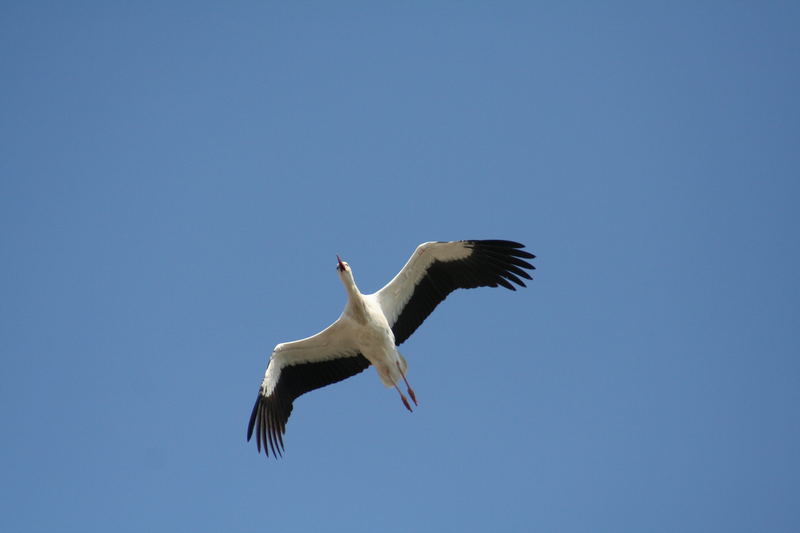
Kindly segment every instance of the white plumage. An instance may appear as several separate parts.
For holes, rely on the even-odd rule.
[[[307,392],[348,378],[374,364],[383,385],[396,388],[407,410],[412,411],[411,405],[397,384],[402,380],[412,401],[416,405],[416,397],[406,378],[407,362],[396,348],[409,337],[442,300],[455,289],[499,285],[515,291],[514,285],[526,286],[520,278],[532,279],[525,269],[535,269],[524,259],[534,259],[534,255],[522,250],[523,244],[501,240],[471,240],[467,241],[431,242],[421,244],[398,274],[385,286],[376,293],[364,295],[358,289],[349,265],[337,257],[337,270],[348,294],[348,301],[340,317],[326,329],[316,335],[296,341],[278,344],[274,349],[249,420],[247,435],[249,441],[255,431],[258,449],[277,456],[283,453],[283,437],[294,399]]]

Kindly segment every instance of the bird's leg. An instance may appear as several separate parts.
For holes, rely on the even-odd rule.
[[[405,407],[411,412],[413,412],[413,411],[406,397],[405,396],[396,384],[395,383],[395,388],[398,392]]]
[[[399,370],[407,388],[407,390],[415,406],[418,405],[415,394],[408,381],[403,371],[399,361],[397,363],[398,370]]]

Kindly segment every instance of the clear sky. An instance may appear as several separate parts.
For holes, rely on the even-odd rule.
[[[0,6],[0,222],[1,233],[0,530],[11,532],[271,531],[276,532],[538,531],[547,532],[795,532],[800,530],[800,214],[800,4],[793,2],[6,2]],[[372,371],[298,399],[288,427],[284,460],[265,459],[245,437],[247,419],[273,345],[316,333],[339,315],[346,296],[334,269],[337,252],[352,265],[361,290],[371,293],[391,278],[421,241],[481,238],[517,239],[538,255],[536,277],[526,290],[483,289],[451,295],[402,348],[421,406],[411,415]]]

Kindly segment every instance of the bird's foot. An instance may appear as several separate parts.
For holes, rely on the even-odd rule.
[[[399,394],[402,401],[405,407],[407,408],[409,412],[413,412],[413,410],[410,405],[406,397],[405,396],[396,384],[395,383],[395,388]]]
[[[401,394],[401,397],[402,401],[406,408],[409,412],[413,412],[413,410],[410,405],[406,397],[404,397],[406,396]]]
[[[407,391],[413,402],[416,407],[418,404],[414,390],[409,386],[407,389]]]
[[[418,404],[414,390],[411,387],[405,375],[398,360],[397,367],[407,388],[407,391],[413,402],[415,406]],[[399,388],[398,391],[399,393]],[[402,397],[402,392],[401,395]]]

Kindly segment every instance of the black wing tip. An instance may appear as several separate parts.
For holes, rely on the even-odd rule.
[[[493,239],[487,240],[469,240],[463,241],[479,255],[474,258],[489,267],[494,273],[495,278],[492,286],[501,286],[510,290],[516,290],[516,286],[527,287],[521,278],[532,280],[532,276],[524,270],[535,270],[535,266],[523,259],[535,259],[535,255],[522,249],[525,245],[516,241]]]
[[[462,241],[474,247],[489,249],[494,249],[494,251],[511,255],[517,257],[531,259],[537,257],[533,254],[523,249],[525,245],[516,241],[492,239],[485,240],[470,240]]]
[[[276,415],[270,407],[270,399],[264,396],[259,392],[249,420],[247,432],[247,442],[251,440],[254,433],[256,437],[256,442],[258,453],[261,453],[262,447],[266,457],[270,457],[270,450],[272,450],[272,456],[276,458],[283,456],[283,441],[282,437],[283,425],[278,423]]]
[[[515,241],[496,239],[475,239],[469,240],[462,241],[471,244],[481,246],[508,248],[518,249],[526,247],[525,245],[519,242]]]
[[[247,429],[247,443],[251,440],[256,421],[256,417],[258,413],[262,395],[259,393],[254,404],[249,421]]]

